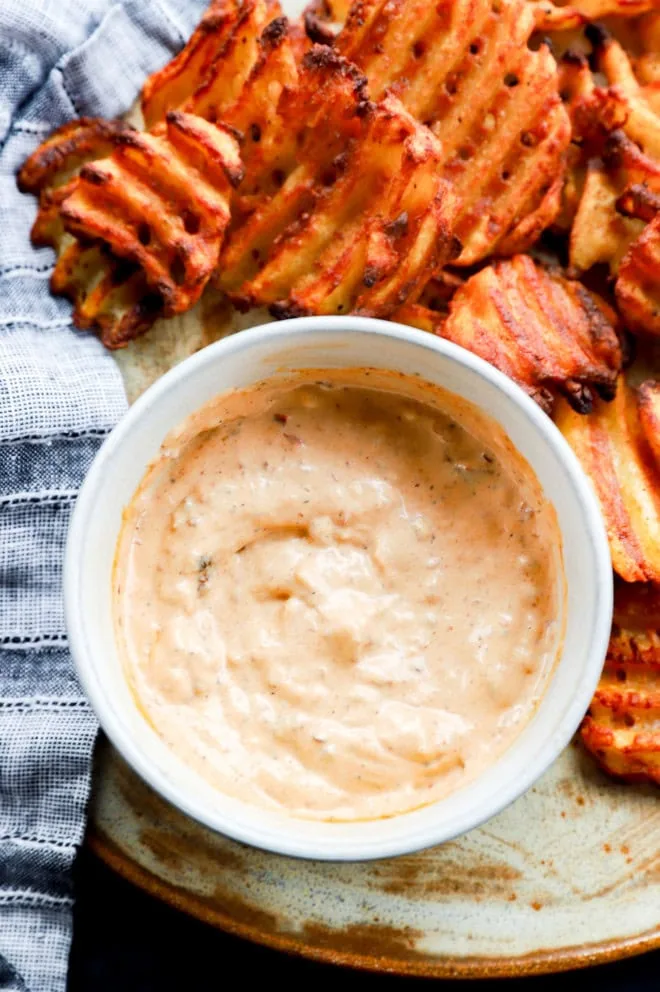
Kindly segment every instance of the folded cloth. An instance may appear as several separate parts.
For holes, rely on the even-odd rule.
[[[96,724],[75,677],[68,651],[61,601],[61,567],[67,525],[79,486],[99,444],[125,409],[125,393],[115,364],[93,336],[73,331],[69,304],[49,296],[48,280],[53,264],[53,251],[32,249],[29,236],[36,202],[16,189],[16,172],[26,157],[53,128],[78,115],[118,116],[132,104],[146,75],[166,62],[188,37],[206,4],[197,0],[0,0],[0,989],[57,992],[65,987],[71,932],[71,866],[83,833]]]

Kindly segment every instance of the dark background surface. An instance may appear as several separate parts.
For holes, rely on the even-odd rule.
[[[257,946],[218,931],[164,905],[123,880],[87,851],[82,851],[76,866],[76,905],[68,992],[208,992],[229,990],[239,982],[259,981],[266,989],[283,983],[290,989],[306,988],[317,983],[341,983],[342,992],[401,992],[428,984],[426,980],[362,973],[306,961]],[[433,982],[448,992],[505,992],[552,992],[577,985],[600,992],[660,992],[660,951],[581,972],[507,981]]]

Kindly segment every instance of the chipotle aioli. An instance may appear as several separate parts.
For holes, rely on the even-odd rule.
[[[350,820],[388,816],[430,803],[467,783],[498,759],[531,718],[558,655],[562,640],[564,583],[557,521],[533,474],[498,427],[461,399],[411,378],[372,370],[314,372],[272,380],[219,397],[189,418],[166,442],[126,511],[115,568],[116,631],[130,683],[144,714],[171,749],[219,790],[252,803],[311,818]]]

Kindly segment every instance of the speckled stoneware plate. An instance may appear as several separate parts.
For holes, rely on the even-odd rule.
[[[268,945],[310,957],[380,971],[443,977],[513,976],[567,969],[631,955],[660,945],[660,808],[656,789],[613,784],[578,747],[569,747],[535,788],[489,823],[456,841],[411,857],[359,864],[334,864],[297,861],[253,850],[208,831],[164,802],[127,767],[106,742],[98,749],[88,841],[96,852],[122,875],[170,903],[214,925]],[[270,319],[263,311],[238,316],[210,291],[189,315],[157,324],[149,333],[116,355],[131,401],[174,364],[223,335]],[[282,5],[289,16],[298,16],[306,0],[284,0]]]
[[[518,975],[567,969],[634,954],[660,945],[660,809],[656,789],[614,784],[599,772],[578,747],[569,747],[534,789],[488,824],[456,841],[411,857],[359,864],[334,864],[297,861],[253,850],[208,831],[167,804],[138,779],[106,743],[99,750],[91,812],[89,842],[100,856],[127,878],[174,905],[217,926],[274,947],[315,958],[374,970],[441,977]],[[221,300],[209,293],[186,318],[164,322],[116,356],[131,400],[177,361],[223,335],[268,318],[262,313],[233,316]]]

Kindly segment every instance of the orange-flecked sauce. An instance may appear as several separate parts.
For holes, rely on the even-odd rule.
[[[127,509],[115,566],[116,633],[130,683],[143,713],[170,748],[219,790],[254,804],[323,820],[381,818],[425,805],[465,785],[497,760],[530,720],[557,659],[563,636],[564,581],[557,521],[532,472],[500,430],[464,400],[410,377],[370,370],[318,371],[268,381],[218,397],[191,417],[168,438]]]

